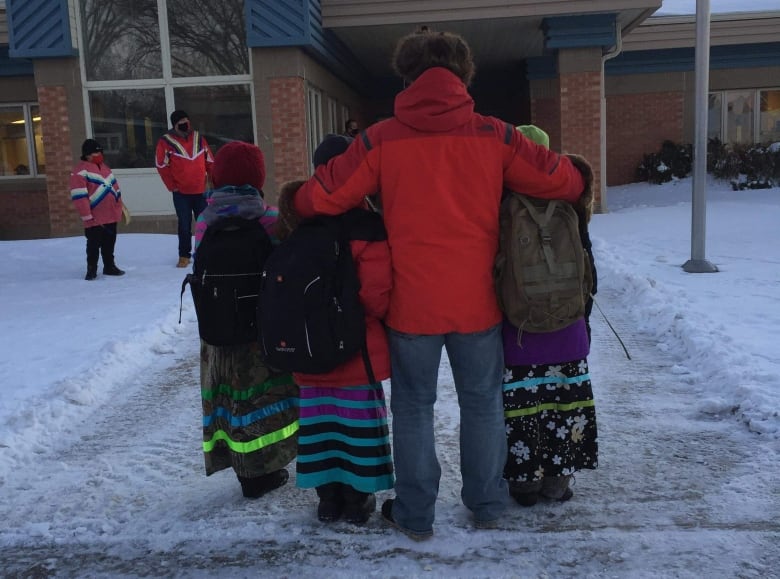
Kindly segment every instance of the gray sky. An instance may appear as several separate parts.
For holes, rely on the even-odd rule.
[[[743,12],[750,11],[780,11],[780,0],[710,0],[710,9],[711,13]],[[654,15],[673,14],[696,14],[696,0],[663,0],[663,5]]]

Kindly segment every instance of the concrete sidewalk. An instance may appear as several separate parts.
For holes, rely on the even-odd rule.
[[[566,503],[540,503],[529,509],[512,504],[498,530],[476,531],[460,499],[458,408],[447,359],[442,360],[436,418],[438,450],[443,472],[433,539],[417,544],[386,526],[377,512],[364,528],[342,523],[327,525],[317,522],[315,492],[295,488],[293,464],[290,484],[256,501],[244,501],[232,471],[205,477],[202,466],[197,341],[166,363],[118,388],[116,398],[96,412],[95,420],[75,428],[66,453],[42,454],[25,469],[8,478],[0,505],[0,565],[3,577],[578,577],[780,577],[780,465],[775,448],[729,416],[716,420],[693,412],[697,385],[648,339],[635,332],[604,288],[598,300],[632,353],[630,362],[598,312],[592,316],[594,347],[589,359],[596,402],[600,444],[599,469],[576,474],[573,499]],[[393,493],[378,495],[378,504]]]

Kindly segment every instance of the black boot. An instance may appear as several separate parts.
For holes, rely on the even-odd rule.
[[[92,280],[96,279],[97,275],[97,266],[94,267],[88,266],[87,272],[84,279],[90,281],[88,280]]]
[[[342,490],[344,486],[340,483],[329,483],[315,488],[320,499],[317,512],[318,519],[323,522],[333,522],[338,520],[341,516],[344,509],[344,498],[342,495]]]
[[[125,274],[125,271],[118,268],[115,264],[110,264],[112,265],[104,266],[103,271],[103,275],[116,276],[120,276]]]
[[[345,521],[355,524],[362,524],[367,522],[376,507],[376,501],[374,493],[361,492],[348,485],[344,485],[343,498],[344,496],[344,505],[343,516]]]
[[[244,477],[238,476],[242,489],[243,497],[252,499],[261,497],[267,493],[286,484],[289,478],[289,473],[284,468],[258,477]]]

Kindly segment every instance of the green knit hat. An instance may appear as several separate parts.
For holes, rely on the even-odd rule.
[[[549,148],[549,137],[546,132],[534,125],[520,125],[515,128],[527,138],[540,145]]]

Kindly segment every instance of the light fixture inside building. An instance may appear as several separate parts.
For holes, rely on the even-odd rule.
[[[17,125],[20,124],[25,124],[25,120],[21,118],[21,120],[12,121],[11,124]],[[39,122],[41,119],[40,115],[32,118],[33,122]]]

